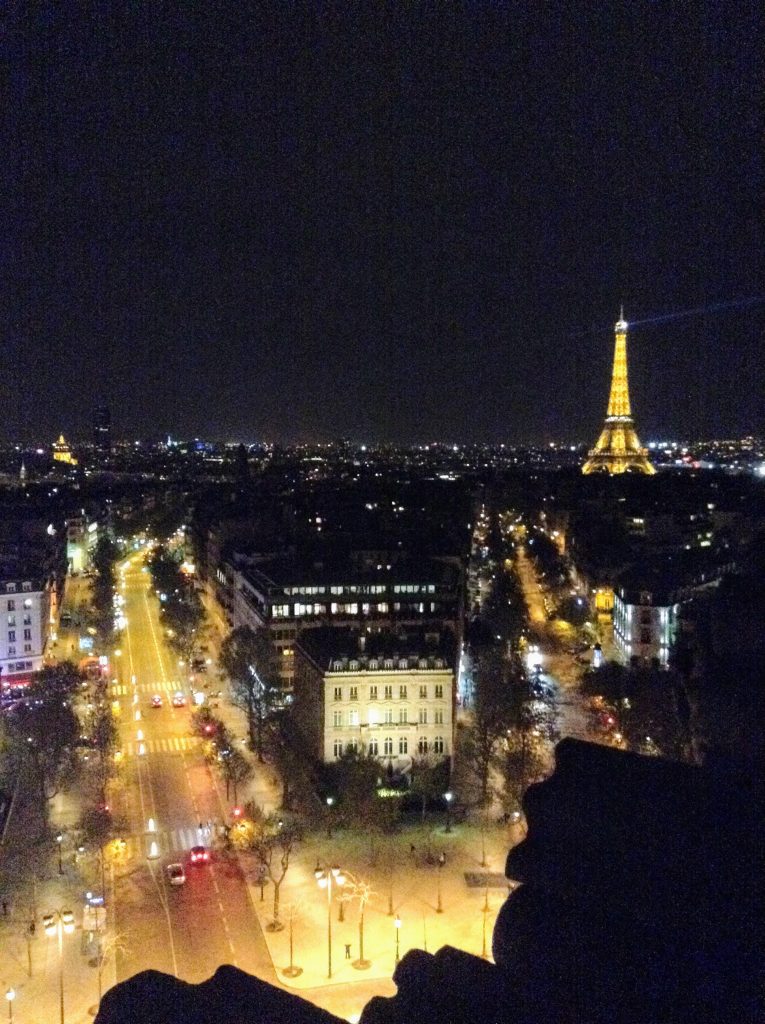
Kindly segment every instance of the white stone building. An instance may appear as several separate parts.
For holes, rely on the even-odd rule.
[[[0,580],[0,686],[4,692],[28,681],[32,673],[42,668],[43,657],[51,626],[51,621],[55,616],[55,589],[50,583],[29,579]]]
[[[388,631],[374,633],[334,627],[305,630],[297,640],[294,688],[294,717],[312,755],[326,762],[334,761],[349,748],[373,754],[396,774],[407,774],[414,756],[428,754],[438,757],[452,757],[457,642],[453,633],[421,630],[398,634]]]

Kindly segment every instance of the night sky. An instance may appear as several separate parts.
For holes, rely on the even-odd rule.
[[[765,292],[759,2],[510,4],[276,3],[13,4],[2,25],[3,85],[0,199],[2,230],[0,438],[88,437],[95,405],[111,405],[116,434],[286,441],[302,439],[543,441],[558,438],[594,441],[605,412],[615,320],[622,300],[628,321],[762,296]],[[635,328],[630,334],[631,394],[641,440],[765,433],[765,303],[753,303]]]

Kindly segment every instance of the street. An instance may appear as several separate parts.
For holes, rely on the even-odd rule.
[[[543,593],[534,566],[527,554],[524,546],[520,544],[516,548],[515,569],[509,571],[517,571],[527,606],[530,628],[535,640],[542,646],[543,655],[541,681],[555,689],[559,713],[559,725],[561,737],[570,736],[581,739],[593,739],[589,727],[589,718],[578,692],[578,682],[581,672],[573,657],[561,649],[560,620],[554,623],[548,621]]]
[[[141,570],[141,560],[135,558],[122,578],[127,626],[121,637],[121,652],[112,698],[119,702],[119,729],[123,757],[120,783],[115,787],[114,814],[127,823],[125,856],[114,863],[114,900],[116,921],[118,981],[144,969],[164,970],[192,983],[208,978],[221,963],[229,963],[274,981],[270,959],[237,861],[213,849],[210,864],[196,867],[189,864],[189,849],[195,845],[215,846],[215,829],[229,819],[231,808],[225,804],[200,750],[200,742],[189,734],[191,698],[181,667],[165,642],[148,574]],[[188,882],[181,887],[169,886],[165,868],[169,862],[183,862]],[[171,696],[180,689],[187,697],[187,706],[174,709]],[[163,698],[161,709],[150,706],[155,693]]]

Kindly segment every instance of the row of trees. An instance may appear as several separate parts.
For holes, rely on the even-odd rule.
[[[93,620],[100,649],[105,651],[110,647],[114,632],[114,616],[115,566],[119,553],[117,546],[107,535],[101,535],[93,552],[92,563],[95,574],[91,584],[91,600]]]
[[[160,598],[160,613],[170,644],[186,663],[190,663],[197,651],[205,615],[200,598],[192,582],[181,572],[179,559],[168,548],[158,547],[148,563],[154,587]]]
[[[78,749],[81,744],[80,722],[74,706],[74,699],[83,682],[83,676],[72,662],[66,661],[55,665],[47,666],[34,674],[24,697],[7,717],[8,735],[18,757],[26,763],[32,782],[39,795],[43,815],[46,819],[48,803],[76,773],[78,766]]]
[[[655,665],[635,665],[625,666],[611,660],[585,674],[581,683],[581,691],[588,698],[602,698],[605,708],[612,713],[617,727],[630,749],[649,754],[659,754],[676,760],[687,756],[690,743],[688,724],[689,711],[681,679],[675,672],[664,670]]]
[[[527,787],[545,774],[549,761],[550,746],[558,737],[556,704],[553,693],[535,680],[528,677],[518,662],[505,656],[500,647],[482,649],[474,658],[474,697],[468,722],[459,728],[457,755],[460,769],[461,795],[464,801],[485,811],[498,797],[508,811],[517,810]]]
[[[212,713],[208,707],[204,706],[192,713],[192,727],[195,733],[205,741],[204,752],[207,761],[218,769],[226,786],[226,795],[227,801],[233,795],[234,803],[238,803],[239,788],[252,779],[254,772],[251,763],[237,747],[224,723]]]

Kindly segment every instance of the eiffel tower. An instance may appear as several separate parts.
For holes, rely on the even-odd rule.
[[[624,320],[623,307],[615,327],[615,350],[611,386],[605,425],[593,449],[589,451],[587,459],[582,468],[584,474],[603,472],[614,474],[632,472],[651,475],[657,472],[648,459],[647,450],[641,447],[634,426],[629,398],[626,345],[627,324]]]

